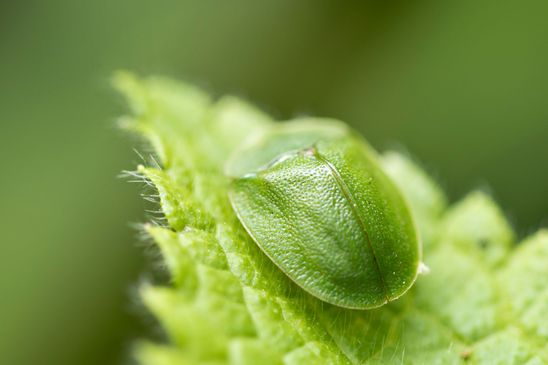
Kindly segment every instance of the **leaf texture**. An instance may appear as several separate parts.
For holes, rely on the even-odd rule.
[[[143,365],[230,364],[472,364],[531,365],[548,364],[548,231],[542,230],[519,243],[500,209],[490,197],[480,192],[473,192],[450,207],[441,189],[420,167],[406,156],[393,152],[385,153],[381,159],[385,170],[403,192],[412,210],[423,239],[424,259],[431,273],[420,277],[414,287],[400,299],[380,308],[366,311],[344,309],[321,302],[295,285],[263,254],[248,236],[233,213],[227,198],[228,182],[223,173],[223,167],[230,153],[247,137],[275,122],[270,117],[233,96],[214,101],[205,93],[189,85],[158,77],[142,79],[123,71],[115,76],[115,86],[126,96],[132,115],[122,118],[122,125],[143,136],[153,148],[160,164],[138,167],[137,174],[155,187],[165,224],[148,224],[143,227],[158,246],[172,281],[169,286],[142,285],[140,292],[143,302],[157,319],[167,335],[168,343],[139,342],[136,346],[136,359]]]

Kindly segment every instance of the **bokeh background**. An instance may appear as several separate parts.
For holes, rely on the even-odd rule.
[[[267,1],[66,0],[30,1],[0,1],[0,230],[0,364],[118,364],[127,362],[132,341],[146,332],[132,291],[144,266],[143,250],[130,223],[146,220],[138,187],[116,177],[122,169],[132,169],[140,159],[132,150],[137,141],[114,128],[114,119],[125,110],[121,98],[112,91],[108,81],[113,70],[124,68],[143,74],[162,74],[191,81],[216,94],[233,93],[257,103],[279,118],[308,114],[340,118],[354,125],[378,148],[405,148],[435,174],[454,201],[473,188],[489,189],[504,208],[521,236],[548,222],[548,3],[544,0],[432,0],[352,1],[289,0]]]

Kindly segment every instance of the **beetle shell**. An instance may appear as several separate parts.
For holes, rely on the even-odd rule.
[[[306,291],[323,301],[346,308],[365,309],[378,307],[401,296],[414,284],[419,268],[421,251],[416,229],[410,212],[401,194],[379,165],[376,152],[358,135],[340,122],[328,120],[304,120],[278,124],[236,153],[227,165],[227,174],[232,178],[229,197],[239,220],[259,247],[285,274]]]

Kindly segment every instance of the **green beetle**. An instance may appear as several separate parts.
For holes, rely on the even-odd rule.
[[[235,152],[226,167],[227,176],[232,177],[229,196],[232,205],[241,223],[263,252],[293,281],[312,295],[326,302],[346,308],[367,309],[378,307],[403,295],[413,284],[419,272],[421,256],[421,244],[409,209],[402,195],[380,167],[376,153],[364,139],[341,122],[323,119],[306,119],[274,125],[272,129],[255,138],[253,142]]]

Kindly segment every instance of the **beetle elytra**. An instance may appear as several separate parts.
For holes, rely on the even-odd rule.
[[[403,295],[413,284],[419,271],[421,256],[421,244],[409,209],[402,195],[377,162],[377,154],[364,139],[341,122],[322,119],[307,119],[278,124],[235,153],[227,165],[226,171],[231,180],[229,199],[241,223],[263,252],[295,283],[314,296],[326,302],[346,308],[367,309],[378,307]]]

